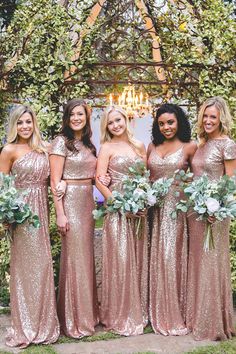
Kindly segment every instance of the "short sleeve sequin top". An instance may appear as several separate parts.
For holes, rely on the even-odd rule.
[[[66,146],[66,142],[64,136],[57,136],[54,140],[51,147],[50,151],[50,155],[59,155],[65,157],[64,169],[62,179],[86,179],[93,178],[95,174],[96,162],[96,158],[93,154],[90,149],[85,146],[80,140],[75,140],[75,147],[79,150],[74,152],[69,150]]]

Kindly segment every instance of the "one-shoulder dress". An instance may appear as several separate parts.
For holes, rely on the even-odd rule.
[[[106,329],[125,336],[142,334],[143,330],[147,323],[148,311],[147,305],[148,298],[147,294],[148,288],[148,248],[147,229],[146,220],[143,226],[143,234],[140,239],[136,234],[136,228],[137,222],[117,212],[108,214],[105,216],[103,232],[103,250],[102,273],[102,284],[101,301],[100,320],[105,325]],[[134,164],[139,158],[133,158],[126,156],[115,156],[109,160],[108,171],[111,177],[111,185],[108,187],[112,190],[122,191],[122,178],[129,173],[128,168]]]
[[[150,279],[149,280],[150,293],[149,298],[149,312],[151,325],[155,333],[159,333],[165,335],[181,335],[188,334],[185,323],[186,311],[187,268],[187,245],[188,239],[186,215],[181,214],[174,221],[171,217],[171,213],[175,208],[178,198],[175,194],[177,186],[173,185],[165,197],[161,207],[154,207],[152,212],[151,223]],[[158,179],[163,177],[172,178],[177,169],[186,169],[187,165],[184,154],[184,145],[175,152],[161,158],[153,147],[148,159],[148,167],[150,170],[150,178],[153,182]]]
[[[189,252],[187,304],[187,326],[193,333],[195,339],[199,340],[203,339],[222,340],[231,337],[235,332],[233,320],[233,312],[230,263],[229,244],[229,232],[230,220],[226,219],[221,222],[216,222],[213,226],[213,232],[215,248],[206,253],[203,249],[203,244],[206,221],[196,221],[197,216],[193,214],[188,217],[189,225]],[[196,178],[205,173],[210,180],[216,180],[225,174],[224,161],[229,160],[236,159],[236,145],[230,138],[224,139],[212,139],[207,141],[203,146],[199,147],[194,156],[192,163],[193,173]]]
[[[54,282],[50,244],[48,222],[48,194],[47,185],[49,173],[49,167],[48,158],[45,153],[39,153],[35,151],[31,151],[14,162],[12,168],[11,173],[16,176],[15,180],[15,184],[17,188],[26,192],[25,201],[39,217],[41,225],[38,229],[26,223],[17,226],[13,233],[13,241],[11,245],[10,278],[10,299],[12,327],[8,331],[6,343],[9,346],[17,346],[23,348],[33,343],[38,344],[42,343],[47,344],[55,342],[59,336],[59,324],[56,311],[56,306]]]
[[[64,169],[62,178],[65,180],[70,180],[63,198],[63,202],[65,214],[69,222],[70,229],[65,236],[61,238],[62,242],[61,251],[59,283],[58,306],[58,314],[62,332],[69,337],[78,338],[94,334],[94,328],[98,321],[98,308],[96,286],[93,243],[94,231],[94,223],[92,212],[95,208],[93,194],[92,178],[94,178],[96,163],[96,159],[91,150],[84,146],[80,140],[75,140],[75,145],[78,151],[74,152],[69,151],[65,144],[65,138],[62,136],[58,136],[53,141],[50,153],[56,155],[65,157]]]

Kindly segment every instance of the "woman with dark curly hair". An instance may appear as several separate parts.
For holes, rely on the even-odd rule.
[[[165,335],[184,335],[188,332],[185,324],[186,310],[187,264],[187,227],[186,216],[182,214],[179,215],[177,220],[173,220],[170,214],[174,209],[178,199],[175,194],[177,185],[173,185],[165,198],[162,206],[154,208],[152,216],[150,263],[150,301],[149,305],[150,313],[150,322],[155,333],[159,333]],[[195,143],[190,141],[191,135],[191,131],[189,122],[183,110],[178,106],[174,104],[163,104],[157,111],[153,124],[152,131],[152,142],[148,148],[148,166],[150,170],[150,177],[152,182],[162,177],[173,177],[174,173],[177,169],[182,169],[187,170],[190,164],[197,147]]]
[[[89,107],[84,101],[77,99],[73,99],[68,102],[64,109],[62,129],[60,135],[55,138],[52,144],[50,155],[51,183],[56,211],[57,223],[60,232],[62,236],[62,245],[60,269],[58,304],[58,314],[61,326],[62,332],[69,337],[77,338],[90,335],[94,333],[94,328],[98,321],[98,313],[94,266],[93,242],[94,224],[92,213],[94,206],[92,180],[95,174],[96,163],[95,148],[90,139],[92,134],[90,124],[90,120],[91,112]],[[66,181],[67,187],[65,194],[62,199],[57,196],[57,186],[61,179]]]

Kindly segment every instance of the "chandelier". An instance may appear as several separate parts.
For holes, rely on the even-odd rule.
[[[146,115],[151,112],[151,105],[148,100],[149,98],[148,94],[144,94],[141,89],[137,92],[136,93],[135,86],[130,84],[129,85],[124,87],[124,89],[122,93],[118,95],[118,99],[116,104],[120,107],[121,107],[126,111],[129,118],[132,119],[138,117],[142,117]],[[115,95],[111,92],[109,96],[110,106],[111,106],[115,103],[114,100]]]

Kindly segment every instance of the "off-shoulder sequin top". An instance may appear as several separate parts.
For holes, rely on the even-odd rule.
[[[75,140],[75,145],[78,151],[74,152],[70,151],[66,146],[65,142],[65,138],[62,136],[57,136],[52,143],[50,151],[50,155],[57,155],[65,157],[65,161],[62,179],[86,179],[93,178],[95,174],[96,164],[96,158],[93,154],[89,148],[85,147],[83,143],[79,140]]]

